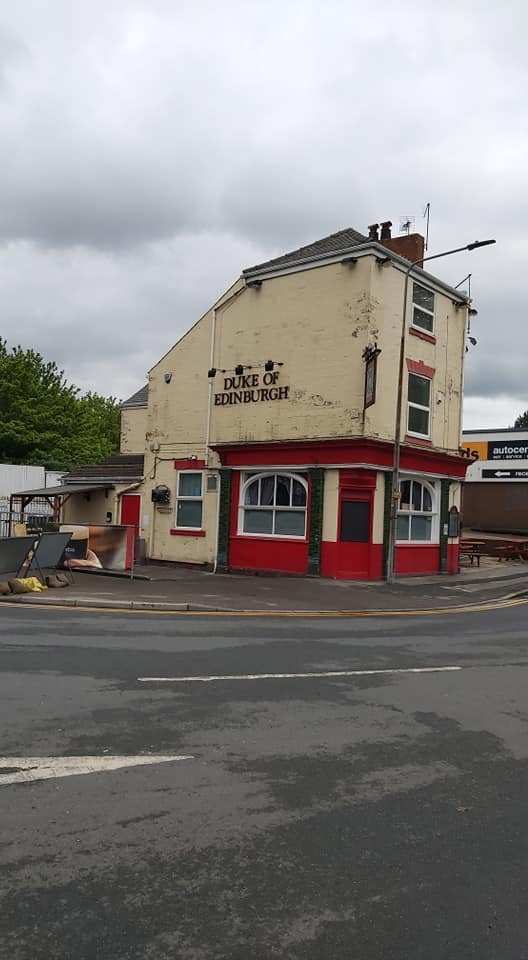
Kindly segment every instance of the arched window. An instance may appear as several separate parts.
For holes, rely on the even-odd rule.
[[[400,497],[397,522],[397,541],[431,541],[435,539],[435,490],[432,484],[426,483],[420,480],[405,479],[400,482]]]
[[[305,538],[306,532],[307,482],[305,476],[286,473],[282,474],[263,473],[245,476],[241,489],[239,533],[268,536]]]

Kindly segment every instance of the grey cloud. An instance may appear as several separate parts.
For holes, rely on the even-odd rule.
[[[467,396],[511,395],[514,408],[524,391],[522,364],[528,341],[524,319],[524,263],[527,257],[528,173],[526,169],[525,42],[528,17],[523,0],[512,0],[506,17],[498,6],[475,0],[445,0],[441,6],[379,0],[373,13],[343,0],[256,3],[171,0],[41,4],[27,0],[8,11],[0,38],[0,238],[4,243],[0,265],[4,336],[17,341],[22,336],[58,359],[75,381],[124,396],[140,386],[149,367],[245,267],[346,226],[364,230],[370,221],[412,215],[420,231],[424,204],[431,201],[431,252],[495,234],[497,248],[438,262],[435,271],[454,284],[471,270],[479,315],[474,327],[480,346],[468,355]]]

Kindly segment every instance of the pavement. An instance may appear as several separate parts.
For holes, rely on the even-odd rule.
[[[525,600],[515,600],[487,611],[393,618],[323,619],[159,616],[6,605],[0,606],[0,960],[397,960],[525,960],[528,956],[528,811],[528,659]]]
[[[521,562],[500,562],[482,557],[482,567],[466,565],[458,575],[400,578],[393,584],[370,582],[348,582],[314,578],[255,575],[213,574],[203,570],[152,563],[135,569],[134,580],[127,575],[75,572],[75,583],[70,587],[32,594],[0,598],[0,602],[45,605],[81,606],[120,609],[151,609],[163,611],[280,612],[311,612],[424,609],[482,602],[528,589],[528,566]]]

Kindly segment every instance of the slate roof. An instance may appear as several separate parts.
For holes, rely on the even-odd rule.
[[[146,407],[148,404],[148,384],[146,384],[120,405],[122,407]]]
[[[268,269],[274,269],[315,258],[327,256],[350,249],[350,248],[367,242],[368,238],[352,228],[346,228],[310,244],[275,258],[248,268],[243,271],[243,276]]]
[[[64,477],[64,483],[69,484],[75,484],[86,481],[103,482],[132,482],[142,480],[144,472],[144,455],[130,454],[117,454],[96,464],[79,467],[73,470]]]

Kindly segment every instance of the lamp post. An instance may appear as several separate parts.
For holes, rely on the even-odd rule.
[[[398,509],[400,494],[400,462],[401,440],[403,386],[408,290],[410,274],[414,267],[424,262],[445,257],[459,252],[468,251],[496,243],[495,238],[483,241],[476,241],[467,245],[423,258],[410,263],[405,274],[402,315],[396,412],[393,463],[391,508],[390,519],[386,580],[391,583],[395,577],[395,556]]]

